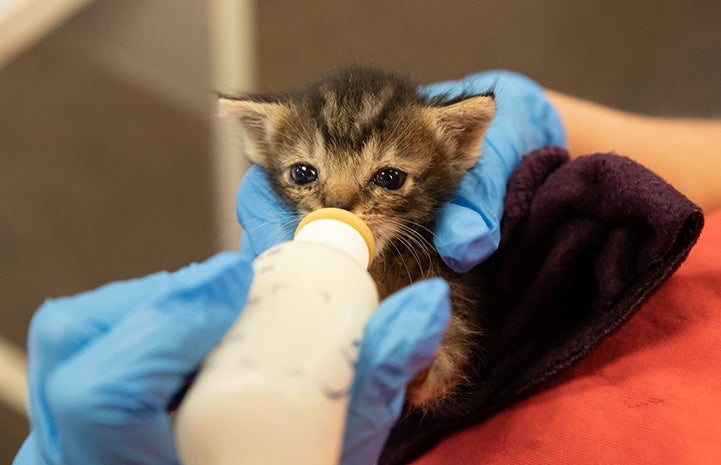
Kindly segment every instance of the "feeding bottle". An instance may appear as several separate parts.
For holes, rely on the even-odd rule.
[[[180,406],[175,427],[177,448],[183,465],[335,465],[339,463],[347,407],[365,323],[378,305],[377,290],[367,270],[374,253],[374,239],[366,224],[350,212],[334,208],[325,208],[308,214],[300,224],[292,241],[279,244],[259,256],[253,263],[254,275],[246,306],[234,324],[204,363],[193,385]]]

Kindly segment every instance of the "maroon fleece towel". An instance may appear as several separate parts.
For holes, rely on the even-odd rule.
[[[694,244],[703,226],[703,216],[700,209],[654,173],[625,157],[607,154],[590,155],[570,161],[564,149],[550,147],[528,154],[509,180],[505,204],[501,244],[495,255],[482,266],[486,281],[487,299],[479,310],[486,322],[487,334],[478,341],[478,356],[484,361],[452,407],[435,415],[407,412],[391,434],[379,463],[385,465],[406,463],[429,449],[448,434],[486,419],[498,411],[527,396],[560,370],[576,362],[622,325],[679,266]]]

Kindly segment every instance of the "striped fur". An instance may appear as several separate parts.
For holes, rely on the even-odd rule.
[[[432,244],[432,231],[435,214],[457,187],[466,171],[474,165],[481,152],[481,142],[494,114],[495,104],[492,94],[460,96],[453,99],[429,98],[419,94],[417,84],[408,78],[366,68],[354,68],[339,72],[298,92],[266,96],[222,97],[221,103],[237,119],[244,133],[247,156],[267,172],[275,190],[299,216],[322,207],[339,207],[353,211],[370,226],[377,241],[377,253],[371,271],[382,298],[415,281],[439,275],[450,283],[453,318],[434,363],[408,386],[408,401],[431,411],[452,400],[454,389],[463,382],[465,373],[473,363],[471,340],[480,330],[478,311],[480,304],[477,290],[465,283],[467,277],[456,274],[443,263]],[[393,168],[406,174],[405,182],[396,190],[382,187],[375,182],[378,173]],[[312,166],[317,174],[317,180],[301,185],[294,181],[290,171],[298,164]]]

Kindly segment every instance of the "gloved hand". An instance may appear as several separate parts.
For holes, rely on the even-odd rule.
[[[28,343],[28,374],[31,433],[14,460],[13,465],[54,465],[141,464],[148,465],[178,463],[166,406],[183,381],[219,341],[244,304],[252,274],[251,266],[236,254],[223,254],[171,274],[164,272],[131,281],[113,283],[76,296],[46,301],[32,319]]]
[[[486,134],[482,149],[482,154],[475,166],[465,176],[457,192],[438,214],[435,227],[434,244],[447,265],[458,272],[468,271],[491,255],[498,247],[500,239],[500,227],[507,181],[523,156],[536,149],[549,145],[565,145],[565,133],[558,114],[545,97],[543,88],[533,81],[521,75],[506,71],[491,71],[471,75],[461,80],[438,83],[426,87],[422,90],[430,95],[446,94],[452,97],[464,91],[473,94],[493,90],[496,98],[496,114]]]
[[[472,75],[458,81],[443,82],[425,87],[420,91],[430,95],[447,94],[452,97],[462,92],[481,93],[493,90],[496,98],[497,113],[485,137],[482,156],[474,168],[465,176],[459,189],[438,214],[435,228],[434,243],[446,263],[455,271],[462,272],[469,270],[492,254],[498,247],[506,183],[522,156],[535,149],[548,145],[565,145],[565,136],[561,122],[555,110],[548,102],[541,87],[526,77],[506,71],[491,71]],[[240,252],[251,259],[274,244],[290,238],[298,221],[272,190],[264,173],[257,167],[252,167],[242,181],[237,196],[238,217],[244,229]]]
[[[47,301],[32,320],[29,341],[29,394],[32,431],[14,460],[13,465],[152,465],[179,464],[166,407],[185,379],[217,343],[235,319],[244,304],[252,274],[249,264],[236,253],[226,253],[174,273],[160,273],[136,280],[114,283],[77,296]],[[436,279],[414,285],[384,301],[369,321],[361,351],[350,404],[342,465],[368,464],[376,460],[402,405],[405,386],[416,373],[431,362],[449,317],[448,288],[443,281]]]
[[[405,397],[405,387],[420,371],[430,365],[438,349],[450,317],[449,289],[447,283],[439,278],[416,283],[392,295],[383,301],[371,318],[365,332],[360,355],[357,365],[346,424],[341,465],[367,465],[376,463],[391,430],[400,415]]]

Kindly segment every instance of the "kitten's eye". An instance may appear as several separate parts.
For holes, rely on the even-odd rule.
[[[296,184],[300,185],[304,185],[317,180],[317,170],[313,166],[299,163],[291,166],[290,170],[290,174],[291,178]]]
[[[373,182],[380,187],[390,190],[396,190],[403,186],[407,176],[405,172],[392,168],[379,170],[373,177]]]

